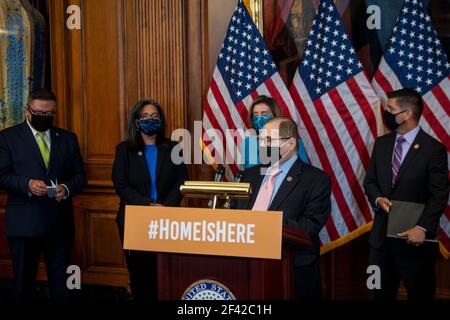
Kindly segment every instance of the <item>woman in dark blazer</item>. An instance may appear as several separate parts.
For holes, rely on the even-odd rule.
[[[115,159],[112,172],[112,179],[117,193],[121,201],[116,221],[118,225],[121,239],[123,243],[125,205],[164,206],[179,206],[182,197],[179,190],[180,186],[187,178],[187,169],[184,163],[177,165],[172,162],[171,152],[176,143],[164,138],[165,120],[163,111],[159,103],[153,100],[141,100],[134,105],[128,121],[128,139],[117,146]],[[148,301],[157,299],[157,275],[156,254],[148,252],[129,250],[124,251],[125,256],[130,276],[130,285],[134,301]]]

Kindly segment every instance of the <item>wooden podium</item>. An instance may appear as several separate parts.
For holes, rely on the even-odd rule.
[[[226,286],[235,296],[239,300],[270,300],[293,299],[293,280],[294,251],[299,248],[310,245],[311,241],[305,233],[287,226],[283,226],[283,232],[282,259],[280,260],[198,255],[182,254],[169,254],[162,253],[158,254],[158,296],[160,300],[180,300],[187,288],[197,281],[205,279],[218,281]]]
[[[248,196],[250,192],[249,184],[241,183],[199,182],[187,182],[181,188],[182,194],[209,197],[213,194],[212,209],[202,208],[184,208],[127,206],[125,213],[125,226],[124,249],[151,251],[157,252],[158,284],[158,296],[159,300],[202,299],[271,300],[294,299],[293,284],[294,258],[296,250],[312,244],[307,234],[282,224],[282,211],[262,211],[215,209],[218,203],[226,203],[231,199]]]

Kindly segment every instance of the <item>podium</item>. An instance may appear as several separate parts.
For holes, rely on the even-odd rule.
[[[242,300],[289,299],[293,298],[293,272],[295,251],[311,244],[309,237],[301,231],[282,225],[282,212],[270,211],[228,210],[218,210],[203,208],[186,208],[127,206],[125,213],[125,230],[124,249],[151,251],[157,253],[158,298],[162,300],[199,299],[237,299]]]
[[[282,253],[281,260],[199,255],[167,253],[159,253],[157,258],[158,268],[158,299],[163,300],[180,300],[188,288],[199,281],[206,279],[216,281],[224,285],[233,293],[235,298],[239,300],[281,300],[294,298],[293,283],[294,252],[298,249],[312,244],[309,237],[303,232],[287,226],[283,226],[282,239]]]

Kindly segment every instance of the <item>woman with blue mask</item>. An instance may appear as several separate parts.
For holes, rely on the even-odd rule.
[[[243,168],[244,170],[259,164],[260,162],[258,151],[259,147],[257,138],[260,131],[268,120],[277,117],[284,116],[279,105],[275,99],[264,95],[257,96],[252,103],[249,110],[249,122],[253,130],[252,134],[244,138],[241,144],[240,148],[243,160]],[[298,155],[304,162],[308,163],[308,160],[303,142],[299,141]]]
[[[128,123],[128,139],[117,146],[115,160],[113,166],[112,179],[117,193],[120,199],[120,206],[116,221],[119,228],[120,237],[123,243],[124,217],[124,210],[126,205],[171,206],[179,206],[182,197],[179,190],[180,186],[187,178],[187,169],[185,164],[174,164],[171,158],[171,152],[176,143],[165,138],[164,134],[165,128],[165,119],[163,111],[159,103],[153,100],[141,100],[136,103],[131,112]],[[157,280],[156,255],[148,252],[125,250],[125,257],[130,276],[130,285],[134,301],[151,301],[157,299]]]

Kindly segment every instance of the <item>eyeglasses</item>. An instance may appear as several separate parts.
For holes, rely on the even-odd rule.
[[[265,136],[267,137],[258,137],[258,142],[259,140],[260,144],[268,145],[272,143],[272,141],[277,140],[287,140],[291,138],[289,137],[272,138],[269,136]]]
[[[38,111],[37,111],[33,109],[27,103],[27,106],[31,114],[34,115],[38,116],[53,117],[55,115],[55,111],[46,112]]]
[[[159,113],[154,113],[150,114],[148,113],[145,113],[141,114],[138,118],[138,120],[147,120],[151,119],[160,120],[160,116]]]

